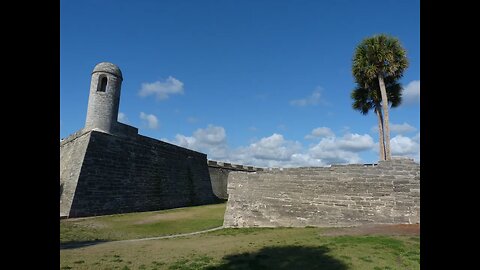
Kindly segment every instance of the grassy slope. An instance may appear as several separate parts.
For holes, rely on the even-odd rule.
[[[212,205],[200,206],[159,211],[105,216],[90,218],[60,220],[60,237],[61,243],[81,242],[85,241],[104,240],[117,240],[141,238],[192,232],[222,226],[226,203]]]
[[[61,250],[61,269],[208,269],[212,270],[223,269],[333,269],[339,270],[348,269],[420,269],[419,262],[419,238],[404,236],[322,236],[322,229],[316,228],[288,228],[266,229],[225,229],[201,235],[171,239],[153,240],[125,243],[104,243],[87,247]]]

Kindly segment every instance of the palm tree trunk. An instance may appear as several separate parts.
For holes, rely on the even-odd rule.
[[[383,119],[380,108],[376,109],[375,110],[378,121],[379,139],[379,149],[380,159],[378,160],[382,161],[386,160],[385,155],[385,149],[384,136],[383,123]]]
[[[378,77],[380,89],[382,100],[382,109],[384,118],[383,119],[383,123],[385,143],[385,154],[386,160],[391,160],[390,141],[389,119],[388,102],[388,100],[383,75],[379,73]]]

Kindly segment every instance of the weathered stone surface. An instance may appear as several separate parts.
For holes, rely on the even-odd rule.
[[[225,169],[216,167],[210,167],[210,165],[208,169],[209,171],[210,177],[214,194],[219,198],[224,199],[228,199],[227,190],[227,183],[228,175],[232,170]]]
[[[60,142],[60,215],[62,217],[68,217],[77,185],[77,183],[81,170],[89,139],[89,133],[79,131],[68,138]]]
[[[225,227],[264,227],[287,226],[299,227],[306,226],[349,226],[367,223],[419,223],[420,217],[420,207],[418,198],[420,190],[419,165],[410,159],[396,159],[389,161],[381,162],[376,166],[350,165],[336,165],[329,168],[297,168],[278,170],[266,170],[253,173],[243,172],[230,172],[228,176],[228,193],[229,197],[224,222]]]
[[[244,171],[253,172],[262,170],[264,169],[251,166],[247,166],[236,164],[225,163],[211,160],[208,160],[208,167],[210,175],[213,191],[218,198],[224,199],[228,199],[227,185],[227,181],[229,173],[233,171]]]
[[[149,211],[194,205],[199,205],[217,202],[219,198],[213,192],[208,169],[206,155],[160,141],[139,135],[127,137],[109,134],[92,130],[88,132],[67,144],[61,146],[61,185],[63,185],[63,193],[60,198],[61,204],[61,214],[71,217],[76,217],[131,212]]]

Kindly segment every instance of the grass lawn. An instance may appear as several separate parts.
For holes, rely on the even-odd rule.
[[[86,247],[71,249],[64,249],[60,251],[61,269],[207,269],[211,270],[224,269],[325,269],[330,270],[357,269],[420,269],[419,237],[403,236],[323,236],[321,228],[278,228],[274,229],[257,228],[253,229],[224,229],[200,235],[170,239],[140,241],[136,242],[119,242],[103,243]]]
[[[209,270],[230,269],[319,269],[328,270],[365,269],[420,269],[420,242],[418,236],[327,236],[326,232],[334,229],[306,227],[308,228],[262,228],[224,229],[197,235],[168,239],[150,240],[130,242],[98,242],[82,247],[64,247],[60,249],[60,269],[205,269]],[[61,238],[63,242],[78,242],[96,239],[128,239],[189,232],[220,226],[223,222],[225,204],[213,205],[154,212],[119,215],[61,221]]]
[[[118,240],[142,238],[193,232],[222,226],[226,203],[206,205],[150,212],[134,213],[104,216],[89,218],[65,219],[60,221],[60,239],[61,243],[68,243],[83,242],[103,240]]]

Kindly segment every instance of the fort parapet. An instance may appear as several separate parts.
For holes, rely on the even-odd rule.
[[[389,161],[381,161],[377,166],[360,164],[342,165],[333,165],[329,167],[296,168],[267,170],[252,173],[242,172],[230,172],[228,178],[228,192],[229,196],[224,221],[224,227],[275,227],[279,226],[292,227],[317,226],[321,227],[342,226],[351,226],[370,223],[383,224],[420,223],[420,166],[411,159],[401,158],[396,158]]]

